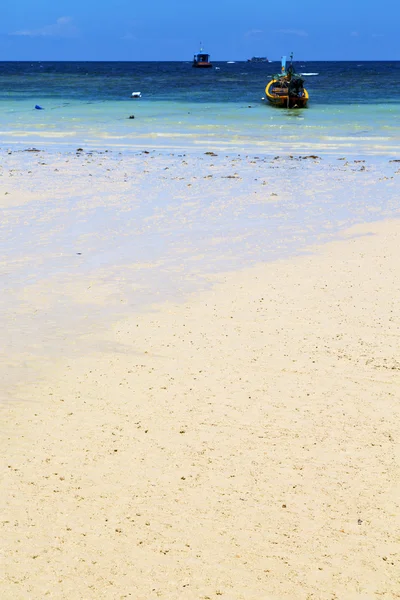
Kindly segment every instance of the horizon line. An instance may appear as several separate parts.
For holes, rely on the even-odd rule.
[[[15,62],[87,62],[123,62],[132,63],[136,62],[153,63],[191,63],[192,59],[156,60],[158,59],[134,59],[130,60],[126,59],[58,59],[54,60],[48,59],[0,59],[0,63]],[[293,60],[296,62],[361,62],[400,62],[400,58],[370,59],[364,59],[360,58],[354,59],[322,59],[301,58]],[[264,62],[256,63],[257,64],[269,64],[275,62],[281,62],[281,59],[275,59]],[[231,62],[233,63],[240,62],[253,62],[249,59],[237,59]],[[212,60],[216,63],[226,63],[229,59]]]

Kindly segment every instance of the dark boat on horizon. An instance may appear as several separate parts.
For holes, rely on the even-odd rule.
[[[267,63],[272,62],[266,57],[259,57],[253,56],[252,58],[248,59],[247,58],[247,62],[255,62],[259,63],[259,62],[263,63]]]
[[[211,68],[212,64],[209,59],[210,57],[209,53],[204,53],[203,49],[201,48],[200,47],[200,52],[194,55],[192,66],[192,67],[199,68]]]

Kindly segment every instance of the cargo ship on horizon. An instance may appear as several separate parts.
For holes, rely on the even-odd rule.
[[[253,56],[252,58],[248,59],[247,58],[247,62],[267,62],[265,63],[273,62],[266,57],[259,57]]]

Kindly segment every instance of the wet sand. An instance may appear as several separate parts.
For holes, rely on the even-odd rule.
[[[120,278],[127,259],[105,277],[97,249],[84,269],[52,263],[58,251],[65,259],[65,247],[55,239],[41,247],[47,258],[31,271],[36,280],[28,282],[24,268],[38,255],[33,247],[4,259],[4,269],[19,269],[21,287],[11,275],[8,281],[14,302],[14,321],[9,321],[6,358],[14,363],[13,375],[3,387],[3,489],[2,498],[3,580],[0,586],[3,599],[49,598],[150,598],[307,599],[399,598],[399,513],[400,268],[398,257],[400,226],[397,216],[395,163],[389,173],[377,172],[373,192],[385,187],[386,196],[374,205],[366,191],[353,220],[368,221],[375,215],[392,218],[356,226],[341,233],[339,219],[324,219],[335,225],[318,240],[321,230],[311,222],[313,234],[296,246],[286,237],[288,256],[271,257],[266,246],[233,263],[199,261],[197,270],[182,272],[182,289],[162,280],[161,256],[139,264],[156,267],[163,283],[158,297],[149,279],[140,282],[149,292],[136,305]],[[6,196],[14,239],[29,213],[11,213],[13,195],[16,207],[32,207],[38,194],[66,209],[71,190],[57,184],[57,176],[32,173],[44,187],[30,186],[25,164]],[[227,205],[236,192],[243,216],[250,183],[243,161],[236,175],[246,179],[247,188],[214,187],[215,195]],[[360,163],[339,174],[342,181],[359,186]],[[72,185],[89,201],[91,189],[86,177],[78,176]],[[288,217],[295,187],[279,208]],[[181,261],[202,254],[193,250],[179,255]],[[138,267],[129,270],[129,283],[134,283]],[[317,246],[308,244],[327,240],[331,234],[336,240]],[[122,183],[115,201],[126,198]],[[76,245],[66,258],[81,256]],[[187,209],[170,215],[188,218]],[[248,235],[238,251],[255,239]],[[38,240],[49,234],[45,224]],[[95,227],[88,247],[94,248]],[[114,233],[101,230],[102,240]],[[309,175],[318,183],[319,171]]]
[[[390,159],[334,159],[312,155],[293,156],[229,155],[213,152],[166,154],[145,151],[126,155],[109,151],[100,153],[81,150],[72,153],[37,151],[0,152],[0,192],[2,216],[0,223],[0,271],[4,292],[0,297],[0,329],[7,332],[0,350],[0,376],[4,383],[0,398],[14,397],[8,386],[47,371],[58,356],[92,352],[92,333],[110,327],[116,320],[164,301],[183,300],[187,294],[210,287],[209,276],[299,254],[312,244],[336,239],[340,231],[354,224],[395,217],[399,214],[399,163]]]

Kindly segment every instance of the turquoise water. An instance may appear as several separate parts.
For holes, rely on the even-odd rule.
[[[397,153],[400,135],[400,62],[355,63],[351,62],[297,62],[296,71],[303,73],[311,99],[308,109],[287,111],[274,108],[262,101],[265,86],[271,75],[279,69],[279,64],[216,63],[216,68],[203,72],[192,68],[190,63],[0,63],[0,139],[3,147],[38,145],[43,149],[83,147],[87,149],[118,148],[125,151],[147,148],[222,150],[233,152],[293,153],[314,152],[336,155],[393,155]],[[131,99],[132,91],[141,91],[141,99]],[[45,110],[34,110],[36,104]]]

